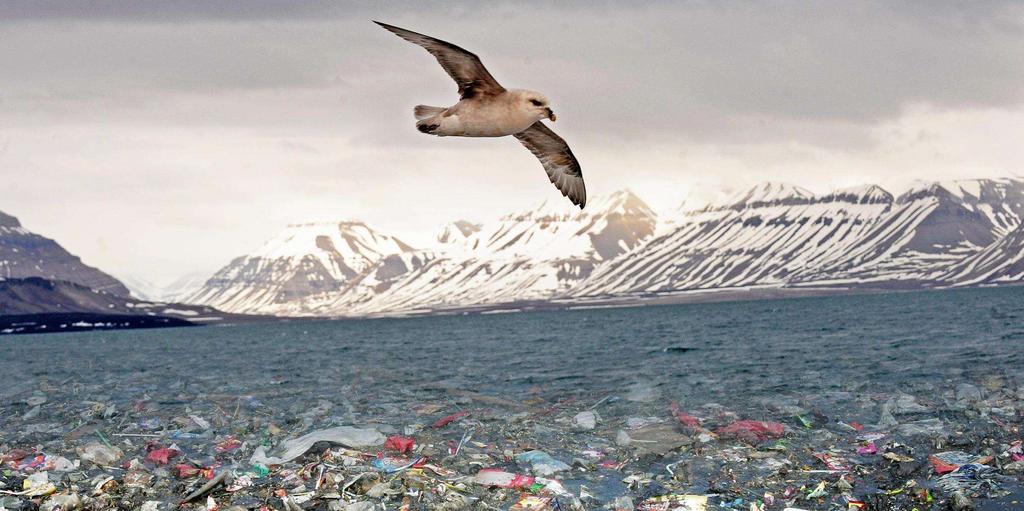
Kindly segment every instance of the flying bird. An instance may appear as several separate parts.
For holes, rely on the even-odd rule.
[[[414,108],[417,129],[422,133],[440,136],[491,137],[514,136],[540,160],[550,180],[565,197],[582,209],[586,203],[586,191],[580,165],[566,142],[543,123],[543,119],[557,120],[546,96],[538,92],[524,89],[506,89],[497,82],[475,54],[445,41],[376,21],[378,25],[400,37],[425,49],[436,58],[440,65],[457,82],[460,101],[449,107],[419,105]]]

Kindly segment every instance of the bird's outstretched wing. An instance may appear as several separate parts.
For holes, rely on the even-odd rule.
[[[550,180],[557,188],[565,196],[574,204],[583,209],[586,203],[586,191],[580,164],[565,141],[539,120],[529,128],[513,135],[540,160]]]
[[[406,40],[422,47],[435,57],[444,70],[453,78],[458,85],[458,91],[462,99],[468,98],[479,95],[494,95],[506,91],[490,74],[476,55],[464,49],[450,43],[431,37],[380,22],[374,21],[378,25]]]

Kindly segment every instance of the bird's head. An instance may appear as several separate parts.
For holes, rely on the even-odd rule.
[[[537,120],[548,119],[553,122],[556,121],[556,116],[550,107],[549,101],[547,97],[539,92],[526,90],[520,90],[518,95],[523,107],[535,115]]]

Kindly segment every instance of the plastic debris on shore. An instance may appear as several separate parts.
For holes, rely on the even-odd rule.
[[[971,509],[987,502],[1005,510],[1024,500],[1024,388],[1001,378],[997,383],[959,384],[947,391],[925,392],[853,389],[827,401],[818,396],[782,396],[776,400],[729,404],[665,398],[650,386],[626,386],[619,395],[548,395],[539,390],[498,396],[448,388],[417,390],[367,385],[305,398],[272,380],[263,385],[240,385],[232,392],[204,387],[202,380],[164,387],[66,381],[58,386],[43,382],[6,395],[0,409],[0,511],[190,510],[233,511],[519,510],[704,511],[869,510],[873,511]]]

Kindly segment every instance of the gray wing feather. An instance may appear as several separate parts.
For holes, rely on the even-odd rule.
[[[586,191],[580,164],[565,141],[539,120],[529,128],[513,135],[540,160],[550,180],[557,188],[565,196],[574,204],[583,209],[586,203]]]
[[[400,37],[425,49],[434,56],[442,67],[453,79],[457,83],[459,95],[463,99],[479,95],[494,95],[506,91],[490,74],[476,55],[462,48],[445,41],[380,22],[374,21],[378,25]]]

